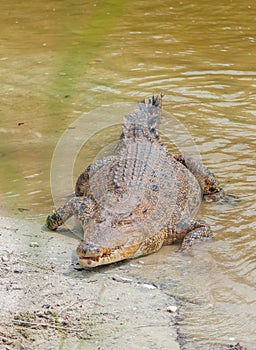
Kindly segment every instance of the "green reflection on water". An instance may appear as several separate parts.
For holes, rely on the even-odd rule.
[[[113,28],[120,17],[127,1],[112,0],[114,1],[102,1],[96,4],[93,12],[90,17],[81,15],[76,17],[77,21],[70,15],[64,15],[72,12],[72,6],[68,2],[62,10],[63,14],[61,18],[60,29],[62,33],[58,46],[63,49],[61,53],[55,79],[53,82],[50,94],[54,97],[51,101],[50,109],[52,114],[61,115],[63,109],[66,114],[72,109],[72,98],[69,98],[73,91],[78,81],[82,79],[87,79],[87,68],[96,63],[94,60],[101,49],[107,34],[113,30]],[[61,100],[56,99],[56,93]],[[78,7],[75,11],[79,11]],[[86,91],[83,93],[86,95]]]
[[[3,60],[6,65],[6,72],[12,71],[11,78],[8,73],[4,77],[4,85],[6,96],[4,109],[0,110],[3,127],[0,134],[0,159],[1,163],[0,176],[0,188],[4,201],[0,208],[1,212],[17,211],[17,207],[34,208],[30,205],[43,205],[45,200],[49,201],[49,188],[39,183],[49,183],[49,172],[53,143],[56,139],[56,134],[61,134],[70,120],[64,121],[74,107],[72,97],[76,95],[76,86],[80,80],[87,80],[87,71],[94,63],[93,61],[101,49],[107,34],[111,31],[122,14],[126,1],[113,0],[113,1],[97,1],[93,4],[86,4],[82,2],[65,1],[60,4],[54,0],[46,4],[37,6],[33,4],[22,7],[20,3],[13,4],[12,12],[9,6],[1,5],[3,13],[10,16],[10,23],[4,28],[6,37],[10,39],[11,45],[7,40],[4,48],[7,61]],[[46,65],[42,66],[45,59],[45,50],[49,50]],[[38,172],[39,176],[34,178],[33,174]],[[16,23],[17,31],[12,30]],[[33,176],[26,180],[26,175]],[[38,31],[42,37],[38,38]],[[21,120],[23,125],[18,126]],[[17,62],[12,68],[13,62]]]

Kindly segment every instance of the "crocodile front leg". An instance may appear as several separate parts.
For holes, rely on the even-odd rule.
[[[212,238],[212,232],[209,225],[202,221],[194,219],[190,225],[183,232],[185,235],[181,245],[181,250],[185,250],[186,248],[191,247],[194,242],[197,241],[203,241],[209,238]]]
[[[56,230],[60,226],[64,224],[68,219],[74,215],[78,218],[83,226],[91,217],[94,210],[94,204],[92,200],[86,197],[73,197],[69,201],[59,208],[51,215],[48,216],[46,220],[46,226],[51,230]]]
[[[165,238],[164,245],[169,245],[175,243],[181,243],[181,250],[191,247],[194,241],[204,240],[208,238],[212,238],[212,233],[209,225],[202,221],[195,219],[188,225],[186,222],[180,222],[177,226],[167,225],[164,231]]]

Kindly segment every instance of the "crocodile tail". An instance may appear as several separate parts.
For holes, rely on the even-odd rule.
[[[163,94],[158,95],[154,96],[150,99],[146,99],[142,102],[139,103],[139,108],[132,113],[128,114],[124,117],[123,130],[123,135],[124,139],[130,139],[137,140],[145,138],[149,139],[151,141],[159,140],[158,130],[162,104],[162,100]]]
[[[151,99],[146,99],[140,103],[147,105],[146,106],[148,107],[153,106],[157,107],[161,109],[162,105],[162,99],[164,96],[161,92],[160,94],[155,96],[154,94]]]

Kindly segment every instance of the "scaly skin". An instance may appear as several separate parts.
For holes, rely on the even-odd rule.
[[[84,238],[77,248],[78,261],[82,266],[91,267],[108,264],[125,259],[134,258],[158,251],[164,244],[181,243],[181,250],[189,247],[196,241],[204,240],[212,236],[210,228],[206,223],[193,218],[199,207],[203,195],[217,199],[224,198],[225,194],[215,177],[206,167],[192,159],[181,155],[174,156],[169,153],[160,139],[157,130],[158,119],[161,112],[162,97],[161,95],[139,104],[139,109],[125,117],[123,127],[123,133],[119,142],[119,151],[117,155],[103,158],[90,165],[78,178],[75,190],[75,196],[47,218],[46,224],[49,229],[54,230],[63,224],[73,215],[79,219],[84,230]]]

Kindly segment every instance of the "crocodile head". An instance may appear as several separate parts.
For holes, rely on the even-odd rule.
[[[139,250],[140,244],[138,243],[130,246],[126,245],[113,247],[112,248],[91,244],[93,243],[87,243],[86,241],[82,241],[77,248],[78,262],[81,266],[88,267],[94,267],[109,264],[123,260],[135,257],[138,250]]]
[[[82,266],[87,267],[94,267],[114,263],[125,259],[129,259],[148,254],[157,250],[161,247],[162,243],[161,236],[154,239],[154,235],[150,236],[148,230],[135,223],[113,227],[111,227],[104,222],[99,224],[89,225],[86,231],[84,240],[79,245],[77,248],[78,263]]]

